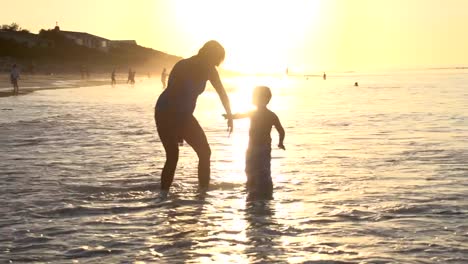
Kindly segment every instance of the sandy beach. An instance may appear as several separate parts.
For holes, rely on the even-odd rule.
[[[49,75],[37,74],[33,75],[29,74],[22,74],[19,83],[19,96],[31,93],[38,90],[43,90],[84,87],[104,85],[110,85],[110,75],[102,74],[96,74],[87,79],[81,79],[80,75],[65,74]],[[0,97],[4,97],[13,96],[13,88],[10,82],[9,74],[2,74],[0,77]],[[121,78],[121,80],[117,79],[118,84],[126,82],[126,79]]]

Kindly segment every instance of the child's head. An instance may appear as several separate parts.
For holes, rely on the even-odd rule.
[[[253,104],[257,106],[266,106],[269,102],[272,96],[272,94],[270,90],[271,89],[266,86],[258,86],[254,89],[253,94]]]

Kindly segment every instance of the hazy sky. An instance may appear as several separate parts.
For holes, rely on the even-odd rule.
[[[283,1],[237,0],[79,0],[0,0],[0,24],[15,22],[36,33],[40,28],[53,28],[57,20],[62,30],[83,31],[111,39],[135,39],[139,44],[169,53],[187,57],[195,53],[206,40],[216,39],[226,47],[227,57],[223,66],[230,69],[253,72],[282,71],[287,67],[292,71],[353,70],[468,65],[468,0],[287,0]]]

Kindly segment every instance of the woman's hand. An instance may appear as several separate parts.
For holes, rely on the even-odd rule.
[[[283,143],[279,143],[278,146],[280,149],[285,150],[285,145],[284,147]]]
[[[233,131],[233,120],[234,116],[231,114],[232,115],[226,114],[221,115],[227,120],[227,124],[228,128],[227,131],[229,132],[229,136]]]
[[[233,132],[233,119],[231,118],[227,120],[227,123],[229,135]]]
[[[209,80],[218,94],[221,101],[225,109],[227,115],[222,115],[228,120],[227,122],[229,135],[232,133],[233,129],[233,116],[231,112],[230,102],[225,90],[223,86],[216,68],[213,68],[213,70],[210,74]]]

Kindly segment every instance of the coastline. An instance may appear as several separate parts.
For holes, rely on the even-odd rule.
[[[23,74],[19,81],[19,96],[26,95],[41,90],[50,90],[61,89],[76,88],[93,86],[110,85],[110,76],[102,74],[97,74],[87,79],[82,79],[77,75],[66,74],[50,75],[43,75],[37,74],[33,75]],[[0,76],[0,98],[15,96],[9,79],[9,75],[5,74]],[[124,82],[123,78],[122,80],[117,80],[118,83]]]

